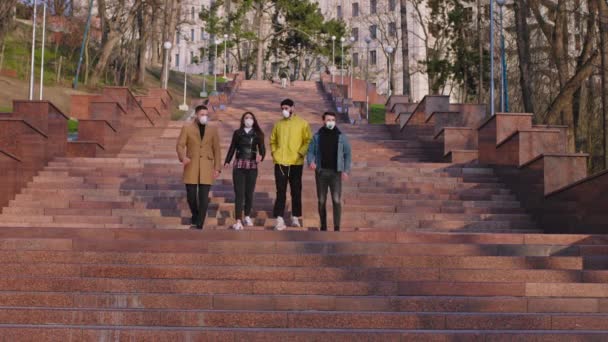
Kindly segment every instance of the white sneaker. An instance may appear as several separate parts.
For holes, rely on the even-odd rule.
[[[296,217],[292,217],[291,224],[294,227],[301,227],[301,225],[299,219]]]
[[[244,220],[246,226],[250,227],[254,226],[254,223],[252,219],[248,216],[246,216]]]
[[[284,230],[288,227],[285,224],[284,219],[281,217],[277,217],[276,221],[275,230],[280,231]]]
[[[232,224],[232,228],[235,230],[243,230],[244,228],[240,220],[238,220],[233,226]]]

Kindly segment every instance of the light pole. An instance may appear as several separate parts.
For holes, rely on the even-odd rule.
[[[501,93],[501,112],[509,112],[508,97],[508,91],[507,68],[505,45],[504,31],[503,22],[503,9],[505,4],[505,0],[496,0],[500,10],[500,22],[501,44]]]
[[[198,95],[202,98],[209,96],[206,90],[206,84],[208,71],[208,67],[205,62],[205,61],[202,56],[200,62],[202,64],[203,68],[203,85],[202,92]],[[204,48],[203,47],[203,52],[204,58],[208,59],[207,50],[208,52],[207,39],[207,33],[203,33],[202,37]]]
[[[228,56],[227,45],[228,35],[226,34],[224,34],[224,55],[224,76],[225,78],[227,74],[227,70]]]
[[[332,61],[331,65],[332,69],[331,74],[331,81],[334,82],[334,77],[333,70],[335,66],[335,44],[336,36],[334,35],[333,34],[331,38],[332,42]]]
[[[163,47],[165,51],[164,66],[164,74],[165,72],[164,79],[162,85],[163,90],[168,88],[169,68],[170,68],[169,63],[169,57],[170,49],[172,48],[172,44],[170,41],[166,41],[163,43]]]
[[[39,99],[42,100],[43,98],[44,73],[45,48],[46,32],[46,20],[47,4],[45,0],[43,3],[43,23],[42,32],[41,55],[41,63],[40,80],[40,84]]]
[[[341,46],[341,84],[344,84],[344,74],[343,76],[344,70],[344,43],[346,39],[343,37],[340,38]]]
[[[218,49],[218,45],[221,44],[221,40],[217,39],[215,41],[215,51],[213,64],[214,82],[214,93],[217,93],[217,72],[216,68],[217,60]]]
[[[299,79],[301,64],[300,60],[301,56],[301,43],[298,43],[297,47],[298,47],[297,53],[296,66],[296,71],[295,80],[297,80]]]
[[[184,111],[188,111],[189,108],[187,104],[187,78],[188,58],[187,54],[184,54],[184,89],[183,100],[183,104],[179,106],[179,110]]]
[[[392,54],[394,50],[392,46],[388,45],[385,50],[387,54],[388,60],[388,80],[387,93],[388,97],[390,97],[392,92],[391,86],[392,82],[392,75],[391,60]]]
[[[494,0],[490,0],[490,114],[493,116],[495,113],[495,106],[494,73],[494,13]]]
[[[368,125],[369,123],[369,88],[368,84],[369,72],[369,46],[372,40],[369,36],[365,38],[366,46],[366,66],[365,79],[366,107],[366,118]]]
[[[32,39],[31,54],[30,78],[29,91],[29,96],[28,98],[30,101],[33,100],[34,94],[34,74],[35,68],[34,70],[35,58],[36,27],[37,13],[37,0],[34,0],[33,7]]]
[[[350,68],[350,97],[352,100],[353,96],[353,76],[354,72],[353,63],[353,56],[354,52],[351,53]],[[355,39],[354,37],[350,37],[351,45],[351,49],[355,41]]]

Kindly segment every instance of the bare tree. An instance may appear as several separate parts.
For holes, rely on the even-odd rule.
[[[604,157],[603,160],[603,167],[608,168],[608,129],[607,125],[608,117],[608,4],[603,0],[596,0],[599,16],[600,49],[601,51],[601,69],[600,73],[602,84],[602,144]]]
[[[533,96],[532,69],[530,51],[530,39],[529,28],[527,20],[527,14],[530,10],[528,4],[528,0],[516,0],[514,4],[515,24],[517,33],[516,37],[520,77],[520,84],[524,109],[528,113],[534,113]]]
[[[9,32],[12,27],[14,21],[14,17],[17,0],[2,0],[0,3],[0,45],[4,42],[5,35]]]
[[[395,75],[398,70],[395,61],[396,52],[401,48],[402,38],[399,34],[399,30],[397,27],[397,23],[400,19],[401,13],[390,10],[388,2],[382,4],[378,4],[375,13],[366,13],[365,11],[361,11],[362,21],[371,28],[372,26],[376,28],[377,37],[376,41],[387,61],[391,61],[389,70],[387,65],[386,70],[390,72],[391,78],[388,82],[388,86],[393,89]],[[389,46],[394,50],[389,54],[387,50]],[[408,61],[404,58],[402,64],[406,65]],[[409,78],[409,71],[408,73],[408,80]]]
[[[100,55],[94,68],[90,79],[92,84],[97,84],[101,76],[104,72],[114,49],[129,29],[132,29],[135,18],[141,5],[140,1],[133,2],[125,0],[98,0],[98,11],[103,27],[104,33],[100,50]]]
[[[400,15],[401,23],[400,27],[401,37],[401,47],[403,64],[402,68],[403,86],[403,94],[408,95],[411,100],[411,86],[410,75],[409,60],[410,62],[409,53],[409,42],[408,25],[408,21],[407,0],[400,0]]]

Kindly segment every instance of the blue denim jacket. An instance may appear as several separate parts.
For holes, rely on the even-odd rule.
[[[338,153],[337,166],[337,172],[343,172],[350,173],[351,169],[352,156],[350,143],[346,135],[339,131]],[[321,162],[320,139],[319,132],[316,132],[313,137],[310,143],[307,156],[307,164],[310,165],[313,161],[317,166],[317,170],[322,168]]]

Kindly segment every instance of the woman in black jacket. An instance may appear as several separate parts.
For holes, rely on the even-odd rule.
[[[231,227],[236,230],[243,230],[243,210],[245,215],[244,224],[247,226],[253,226],[253,221],[250,217],[252,207],[253,197],[258,173],[257,168],[258,164],[264,160],[265,155],[264,134],[259,125],[253,113],[247,112],[242,115],[240,128],[235,131],[233,135],[231,144],[226,157],[225,166],[227,169],[236,153],[235,160],[233,164],[233,180],[235,195],[235,211],[236,223]]]

